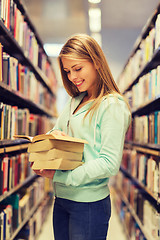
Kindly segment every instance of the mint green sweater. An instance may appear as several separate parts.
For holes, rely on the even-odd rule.
[[[54,128],[50,131],[57,129],[67,133],[67,127],[68,121],[70,122],[69,127],[69,135],[77,138],[81,138],[87,140],[88,144],[85,144],[84,149],[83,160],[84,164],[81,166],[73,170],[65,171],[57,170],[53,178],[53,183],[55,195],[58,197],[75,201],[84,202],[91,202],[101,200],[109,195],[108,181],[111,176],[116,175],[119,169],[122,157],[125,135],[130,123],[131,116],[127,106],[122,96],[109,94],[108,97],[104,97],[98,109],[95,113],[91,121],[89,120],[89,116],[88,114],[84,122],[83,119],[87,111],[91,105],[91,102],[85,105],[74,114],[72,114],[81,101],[85,94],[84,92],[80,95],[72,100],[72,111],[71,108],[71,98],[68,102],[62,113],[59,117]]]

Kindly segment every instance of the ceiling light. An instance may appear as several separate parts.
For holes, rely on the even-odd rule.
[[[88,10],[89,16],[89,27],[91,32],[100,32],[101,30],[101,9],[99,8],[91,8]]]
[[[97,4],[101,2],[101,0],[88,0],[89,3]]]
[[[45,45],[44,43],[44,48],[48,56],[53,57],[57,57],[59,54],[62,48],[63,44],[48,43],[46,43]]]

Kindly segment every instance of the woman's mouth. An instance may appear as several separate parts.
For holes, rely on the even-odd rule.
[[[83,84],[84,80],[81,80],[74,83],[77,87],[79,87]]]

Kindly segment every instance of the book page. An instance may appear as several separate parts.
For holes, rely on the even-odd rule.
[[[14,135],[13,137],[17,139],[17,138],[20,139],[26,139],[30,141],[31,143],[33,138],[33,137],[25,135]]]

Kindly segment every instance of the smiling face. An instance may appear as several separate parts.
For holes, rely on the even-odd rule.
[[[97,75],[97,71],[93,63],[87,60],[79,59],[71,59],[66,57],[62,57],[61,61],[62,59],[63,68],[66,73],[68,78],[78,89],[81,92],[87,91],[90,98],[92,98],[93,95],[96,87],[96,81],[98,81]]]

